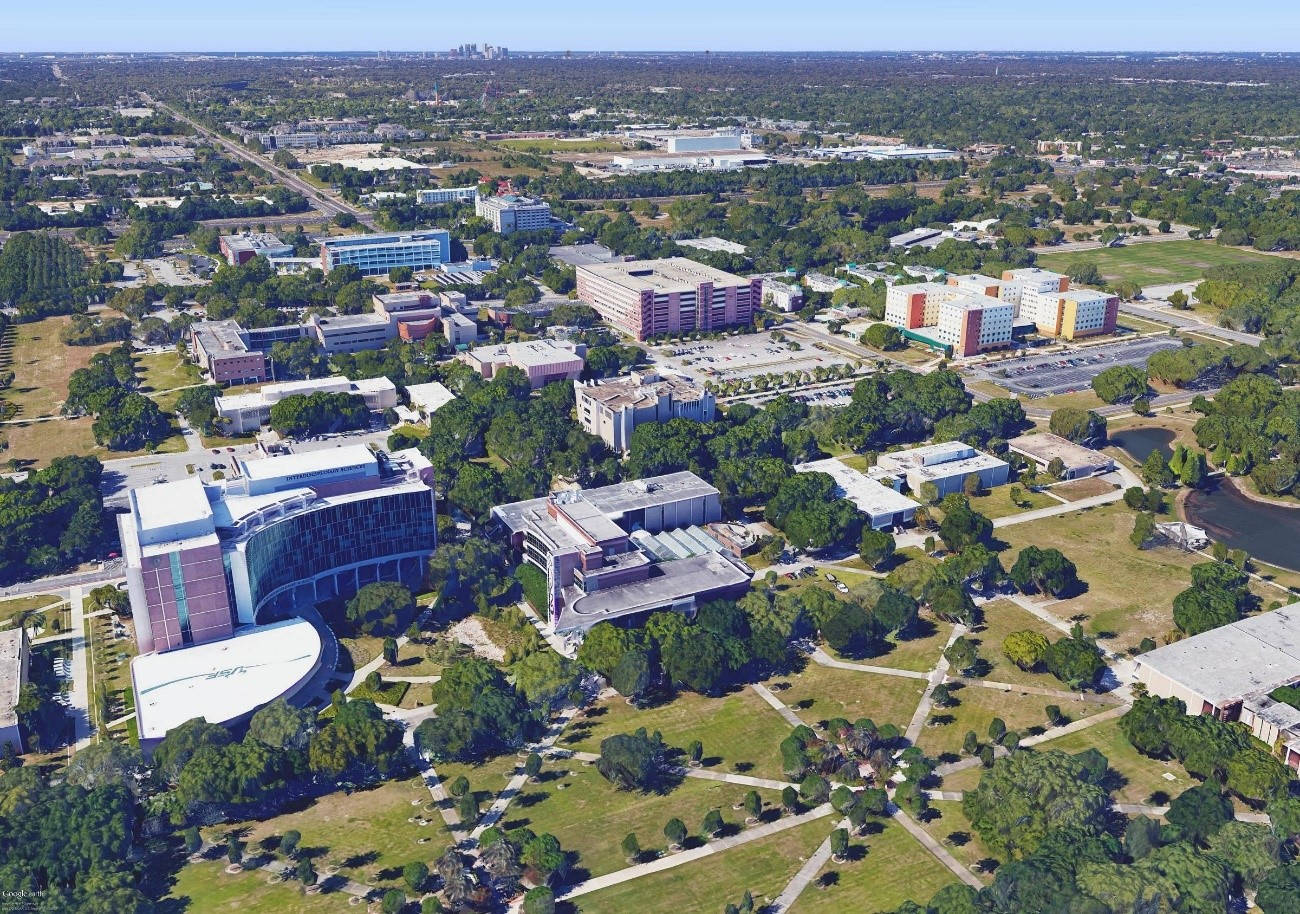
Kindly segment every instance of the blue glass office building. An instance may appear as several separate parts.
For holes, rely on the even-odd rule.
[[[321,269],[327,273],[335,267],[346,265],[356,266],[364,275],[381,275],[396,267],[410,267],[416,270],[431,269],[451,261],[451,238],[446,229],[428,229],[405,232],[349,236],[326,239],[321,245]]]

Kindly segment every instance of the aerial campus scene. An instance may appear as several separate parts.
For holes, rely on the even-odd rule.
[[[0,9],[0,913],[126,914],[519,912],[523,914],[1300,914],[1300,11],[1275,3],[927,4],[530,5],[512,0],[453,9],[400,0],[209,10],[150,0],[114,5],[71,0]]]

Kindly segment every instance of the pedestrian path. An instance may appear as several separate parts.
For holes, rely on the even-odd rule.
[[[90,744],[92,736],[90,713],[90,673],[88,665],[92,661],[85,636],[85,620],[82,585],[74,585],[69,588],[70,620],[70,630],[72,634],[72,684],[69,692],[74,726],[74,750],[79,751]]]
[[[786,705],[765,686],[760,683],[751,683],[751,689],[757,694],[771,707],[775,710],[793,727],[806,726],[805,722],[791,709]]]
[[[949,661],[943,654],[928,678],[928,683],[911,721],[905,733],[908,743],[915,744],[919,736],[932,707],[934,689],[943,682],[949,668]],[[957,638],[965,634],[967,630],[965,626],[959,624],[954,626],[944,648],[944,654]]]
[[[955,858],[926,831],[901,809],[895,806],[891,816],[928,851],[965,884],[977,890],[983,888],[983,883]]]
[[[929,674],[916,671],[862,664],[838,660],[827,654],[823,648],[817,647],[808,655],[812,660],[820,665],[836,669],[874,673],[923,680],[929,680]]]
[[[829,834],[798,871],[775,900],[765,910],[773,914],[788,911],[800,895],[808,886],[831,858],[831,840]],[[835,827],[847,827],[847,820],[843,820]]]

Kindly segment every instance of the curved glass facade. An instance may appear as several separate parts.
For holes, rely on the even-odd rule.
[[[281,587],[314,578],[337,568],[424,550],[432,552],[436,541],[436,522],[432,490],[378,493],[366,498],[324,506],[277,521],[251,535],[245,549],[252,605],[259,608],[265,599]]]

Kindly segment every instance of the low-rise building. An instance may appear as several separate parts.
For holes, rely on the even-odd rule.
[[[615,328],[639,340],[660,334],[718,330],[750,324],[762,297],[762,279],[746,279],[683,257],[587,265],[576,267],[577,297],[591,306]]]
[[[775,309],[786,312],[798,311],[803,308],[805,299],[802,286],[765,278],[762,282],[762,300],[765,305],[770,304]]]
[[[1063,470],[1061,479],[1074,479],[1111,471],[1115,468],[1115,461],[1110,456],[1051,433],[1039,433],[1019,436],[1008,440],[1008,448],[1033,462],[1039,470],[1046,471],[1054,460],[1060,460]]]
[[[681,472],[589,490],[572,490],[492,508],[492,515],[508,534],[522,561],[539,569],[547,576],[547,626],[554,632],[577,640],[597,622],[638,619],[664,609],[693,614],[697,603],[742,592],[749,586],[753,571],[702,528],[721,519],[719,491],[691,472]]]
[[[676,417],[711,423],[715,416],[716,400],[711,392],[679,376],[661,376],[651,371],[642,371],[623,377],[587,382],[575,381],[575,405],[578,422],[589,433],[602,439],[613,451],[627,452],[634,427],[649,422],[665,422]]]
[[[476,322],[468,317],[453,310],[442,318],[443,332],[448,343],[454,347],[472,346],[477,340],[478,336],[478,326]]]
[[[429,229],[327,238],[321,244],[321,269],[327,273],[336,266],[355,265],[363,275],[381,275],[396,267],[410,267],[416,270],[432,269],[451,261],[451,239],[447,229]]]
[[[479,197],[475,202],[475,214],[487,219],[498,234],[507,235],[517,231],[533,231],[551,228],[551,213],[549,204],[544,201],[511,194],[497,196]]]
[[[1190,715],[1208,714],[1225,721],[1241,721],[1259,739],[1278,750],[1284,762],[1300,771],[1300,709],[1270,697],[1276,689],[1300,683],[1300,604],[1292,604],[1195,635],[1136,656],[1134,678],[1144,683],[1152,696],[1181,699]]]
[[[281,258],[293,256],[294,250],[292,245],[281,242],[277,236],[269,233],[260,233],[247,232],[235,235],[224,235],[219,237],[219,250],[230,265],[237,266],[247,262],[258,256]]]
[[[573,381],[578,379],[585,365],[585,345],[548,339],[476,347],[457,356],[476,370],[485,378],[490,379],[500,368],[512,366],[525,372],[534,390],[554,381]]]
[[[900,527],[912,522],[919,503],[895,490],[890,473],[862,473],[833,457],[794,465],[797,473],[818,472],[828,474],[835,480],[838,496],[852,501],[869,519],[870,528],[878,530]]]
[[[319,345],[327,354],[348,353],[382,348],[398,335],[397,322],[373,312],[366,314],[327,316],[313,315],[310,319],[310,327]]]
[[[425,421],[440,408],[455,399],[455,395],[441,383],[435,381],[422,384],[407,385],[406,390],[411,408],[415,410],[420,419]]]
[[[416,191],[416,202],[420,205],[435,205],[451,203],[472,203],[478,200],[479,196],[477,185],[468,187],[423,189]]]
[[[362,379],[354,382],[342,376],[269,384],[255,392],[217,397],[214,403],[217,414],[227,422],[226,431],[236,434],[243,434],[256,430],[269,422],[271,407],[287,397],[317,393],[346,393],[361,397],[369,410],[378,411],[395,407],[398,401],[396,388],[392,381],[385,377]]]
[[[297,339],[303,335],[303,325],[293,325],[256,331],[246,331],[233,319],[216,321],[202,321],[191,325],[189,333],[192,357],[216,384],[236,384],[259,383],[268,379],[268,363],[267,354],[275,341]]]
[[[21,754],[24,750],[23,741],[18,714],[16,709],[23,686],[27,683],[29,660],[29,645],[25,629],[19,627],[0,631],[0,749],[11,746],[15,753]]]
[[[811,291],[828,294],[850,285],[848,281],[818,272],[810,272],[804,275],[802,281]]]
[[[973,475],[979,478],[981,488],[991,488],[1008,482],[1010,469],[1008,463],[960,442],[954,441],[938,443],[900,451],[885,452],[878,456],[876,467],[883,473],[903,473],[912,494],[919,494],[924,483],[933,483],[939,497],[955,492],[962,492],[966,478]]]

